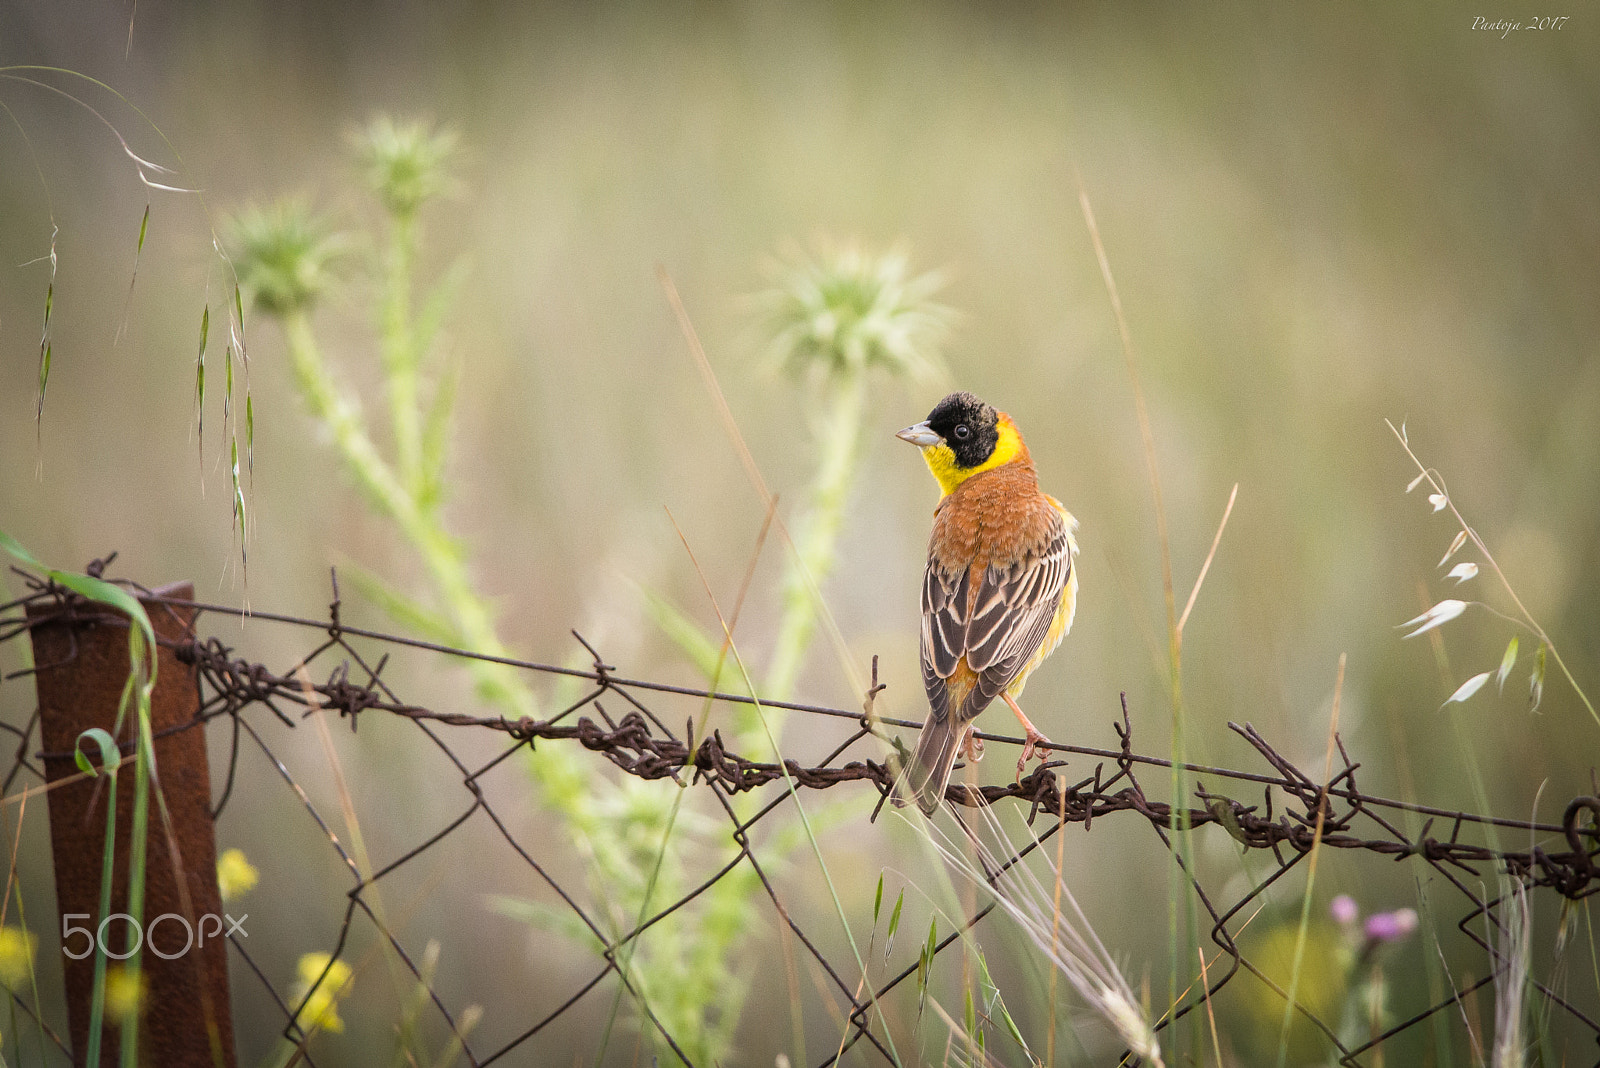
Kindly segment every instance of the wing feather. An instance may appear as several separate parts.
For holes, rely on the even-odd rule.
[[[1051,509],[1048,539],[1043,552],[1006,567],[987,566],[979,582],[972,582],[970,567],[956,573],[940,567],[930,558],[922,594],[923,623],[921,647],[924,679],[934,717],[941,720],[950,713],[947,682],[964,655],[969,668],[978,674],[974,686],[956,713],[963,722],[976,716],[1010,685],[1045,641],[1072,569],[1070,536],[1060,511]]]
[[[948,678],[955,670],[958,661],[965,651],[966,618],[969,584],[965,569],[958,574],[947,572],[930,561],[925,576],[922,594],[922,621],[921,652],[925,675],[931,669],[931,679]]]

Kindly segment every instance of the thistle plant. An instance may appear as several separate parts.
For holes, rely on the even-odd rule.
[[[946,376],[940,352],[955,317],[952,310],[932,299],[945,282],[942,272],[912,273],[907,254],[898,248],[876,254],[854,244],[806,252],[792,247],[766,265],[771,286],[748,299],[764,338],[766,366],[789,376],[797,386],[811,430],[816,467],[803,493],[804,504],[790,526],[793,551],[786,555],[779,587],[783,605],[771,659],[759,683],[760,698],[775,701],[791,699],[823,609],[819,589],[835,566],[837,541],[859,466],[868,391],[875,377],[934,383]],[[646,591],[646,607],[659,628],[712,684],[742,689],[742,679],[728,678],[721,634],[711,635],[661,597]],[[750,749],[767,743],[761,714],[775,733],[781,731],[782,712],[749,708],[736,712],[735,744]]]
[[[710,635],[664,599],[646,591],[646,607],[656,623],[715,688],[748,689],[751,681],[765,701],[791,698],[822,610],[818,588],[834,567],[838,535],[859,464],[868,386],[875,375],[928,380],[941,374],[938,350],[949,328],[952,312],[930,299],[943,282],[938,274],[911,275],[905,253],[870,254],[854,246],[808,256],[797,252],[771,265],[772,287],[751,299],[765,333],[768,363],[789,373],[803,388],[817,462],[802,511],[792,526],[793,551],[786,556],[781,584],[782,607],[772,659],[759,683],[733,671],[721,634]],[[714,1055],[728,1048],[746,986],[727,966],[727,957],[746,929],[750,902],[763,891],[753,866],[738,866],[703,893],[705,921],[681,944],[661,953],[665,969],[645,968],[640,982],[654,983],[664,969],[675,981],[648,1000],[668,1020],[685,1013],[702,1018],[701,1031]],[[730,734],[739,752],[771,747],[783,729],[778,710],[748,706],[737,709]],[[787,827],[772,844],[771,855],[778,862],[805,838]],[[656,899],[669,900],[665,883],[681,873],[660,865],[653,876]],[[707,1003],[722,1007],[715,1020],[703,1015]],[[748,809],[749,799],[734,799],[736,812]],[[659,944],[671,938],[669,927],[654,937]]]
[[[899,249],[875,254],[851,244],[809,256],[797,250],[770,265],[773,286],[752,300],[770,337],[767,359],[801,385],[817,458],[816,472],[806,492],[804,510],[794,524],[794,553],[787,559],[783,582],[784,609],[762,695],[778,701],[791,698],[819,615],[814,591],[833,567],[838,534],[858,468],[867,394],[874,374],[922,382],[935,381],[944,375],[939,353],[954,317],[952,311],[932,299],[945,282],[940,273],[911,274],[907,255]]]
[[[1405,941],[1417,930],[1419,919],[1415,909],[1405,908],[1371,914],[1362,922],[1359,904],[1349,895],[1339,895],[1330,903],[1329,913],[1340,929],[1342,943],[1337,958],[1342,967],[1345,993],[1337,1031],[1341,1045],[1355,1049],[1382,1033],[1389,1027],[1389,985],[1385,976],[1384,965],[1388,948]],[[1338,1054],[1330,1054],[1329,1065],[1336,1064]]]
[[[353,138],[369,189],[383,206],[387,222],[378,274],[378,318],[392,457],[379,448],[368,415],[323,357],[313,319],[320,300],[344,279],[355,244],[296,200],[246,209],[233,221],[232,240],[240,282],[256,309],[281,323],[296,387],[311,415],[329,431],[341,461],[376,513],[393,523],[424,564],[430,581],[432,599],[418,599],[357,568],[347,569],[363,592],[395,619],[439,642],[497,656],[509,655],[495,628],[491,604],[470,582],[466,552],[442,521],[443,480],[457,375],[437,348],[438,333],[466,275],[459,262],[417,300],[415,274],[423,208],[447,187],[455,136],[420,125],[378,119]],[[599,802],[585,767],[565,748],[549,745],[528,756],[545,803],[557,811],[581,853],[592,860],[599,886],[636,866],[616,842],[618,832]],[[480,697],[512,719],[535,715],[540,703],[519,675],[505,665],[474,661],[468,665]]]
[[[810,257],[797,253],[772,265],[773,287],[751,299],[764,329],[769,363],[786,370],[802,384],[817,457],[816,471],[805,493],[803,511],[793,524],[792,551],[785,558],[781,589],[783,604],[772,659],[759,683],[734,670],[720,634],[709,634],[663,599],[646,591],[648,610],[660,628],[701,671],[712,688],[755,689],[765,701],[791,698],[822,609],[818,588],[834,567],[838,535],[859,464],[867,390],[873,375],[926,378],[939,374],[938,351],[952,314],[930,298],[943,282],[935,273],[911,277],[904,253],[870,254],[852,246]],[[671,959],[683,963],[681,979],[667,996],[693,1013],[695,993],[721,989],[715,1001],[723,1010],[716,1020],[705,1020],[706,1033],[719,1032],[726,1050],[746,986],[726,967],[727,956],[745,931],[751,900],[763,891],[753,866],[740,866],[727,873],[703,894],[705,921]],[[737,708],[730,735],[740,752],[772,747],[781,733],[783,716],[772,708]],[[780,862],[807,837],[793,825],[782,830],[771,845],[768,863]],[[837,811],[812,815],[813,824],[832,821]],[[733,799],[736,812],[749,809],[750,799]]]
[[[362,174],[387,219],[377,266],[377,318],[391,454],[378,447],[370,418],[323,357],[313,319],[320,299],[343,280],[358,246],[296,201],[241,212],[232,229],[240,282],[257,309],[281,323],[296,387],[313,417],[328,429],[345,467],[376,512],[392,522],[422,560],[430,579],[431,599],[417,599],[358,569],[347,568],[365,594],[397,620],[439,642],[505,656],[489,603],[470,583],[465,552],[442,521],[443,473],[457,378],[435,344],[464,274],[458,265],[420,296],[415,281],[426,207],[451,186],[449,170],[458,143],[451,133],[379,118],[352,139]],[[819,459],[783,578],[784,611],[761,697],[789,697],[818,622],[817,586],[832,568],[847,498],[857,470],[868,383],[874,373],[927,378],[938,371],[936,351],[951,314],[930,299],[939,277],[910,275],[904,254],[871,255],[850,248],[780,265],[774,288],[756,299],[770,331],[772,358],[806,384]],[[560,815],[575,848],[588,861],[600,917],[613,939],[634,928],[659,902],[673,900],[689,885],[689,858],[706,853],[713,828],[672,794],[629,778],[599,789],[586,766],[563,747],[545,746],[528,757],[544,803]],[[740,866],[683,909],[619,949],[616,959],[632,990],[697,1061],[715,1062],[729,1051],[746,985],[728,961],[744,932],[760,884],[752,866]],[[470,666],[480,696],[511,718],[534,715],[539,703],[519,675],[505,666],[477,661]],[[711,678],[721,645],[657,598],[650,608]],[[521,901],[501,900],[500,909],[556,932],[591,938],[564,918]],[[757,711],[744,711],[733,735],[746,747],[768,742]]]
[[[321,299],[343,283],[361,243],[337,232],[301,200],[245,209],[233,222],[232,241],[240,283],[255,308],[281,324],[296,388],[313,418],[327,428],[344,467],[376,514],[391,522],[425,565],[431,596],[418,599],[355,567],[345,569],[365,595],[400,623],[442,643],[504,657],[489,600],[472,587],[465,550],[442,521],[443,481],[457,376],[436,342],[466,273],[459,262],[422,293],[415,278],[427,207],[452,185],[449,170],[458,144],[453,133],[379,117],[352,138],[364,181],[385,212],[385,231],[375,241],[378,340],[392,453],[380,448],[371,418],[323,356],[314,319]],[[599,920],[613,941],[634,928],[660,902],[676,899],[688,885],[688,860],[711,850],[700,822],[681,808],[682,794],[629,778],[602,784],[597,771],[564,746],[541,746],[526,758],[543,802],[558,814],[574,848],[589,864]],[[622,945],[616,960],[631,989],[698,1062],[712,1063],[729,1049],[745,985],[727,963],[742,934],[759,881],[727,877],[695,904],[653,925],[647,936]],[[480,697],[510,719],[535,715],[541,703],[514,669],[475,660],[469,666]],[[592,944],[592,933],[519,901],[501,901],[502,910]]]

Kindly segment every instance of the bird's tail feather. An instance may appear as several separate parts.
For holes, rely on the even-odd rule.
[[[933,815],[944,796],[958,749],[968,724],[956,723],[953,716],[938,720],[931,717],[922,730],[911,761],[907,768],[904,781],[908,792],[914,797],[920,809],[927,815]]]

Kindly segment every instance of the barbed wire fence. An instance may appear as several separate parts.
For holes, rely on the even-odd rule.
[[[337,596],[321,620],[252,611],[253,623],[305,634],[308,650],[277,671],[236,650],[198,624],[209,618],[227,619],[238,634],[237,607],[163,599],[129,582],[150,601],[196,608],[195,626],[171,650],[199,675],[199,712],[177,732],[226,723],[232,743],[214,814],[233,803],[239,763],[254,748],[293,792],[353,880],[328,969],[345,953],[358,918],[368,922],[418,983],[425,983],[424,969],[369,899],[375,884],[437,847],[475,818],[482,818],[594,937],[598,969],[554,1008],[528,1020],[514,1038],[493,1048],[477,1048],[460,1026],[460,1012],[430,987],[427,998],[471,1066],[524,1062],[553,1024],[611,976],[634,992],[621,957],[629,945],[741,864],[753,868],[773,906],[773,916],[813,960],[845,1011],[847,1034],[817,1065],[826,1068],[863,1043],[889,1064],[896,1060],[873,1007],[919,974],[914,963],[874,985],[862,981],[858,966],[834,963],[800,922],[783,885],[755,855],[751,832],[804,791],[856,788],[861,794],[861,819],[874,818],[891,795],[895,772],[874,732],[884,726],[916,728],[918,723],[874,716],[870,691],[861,711],[782,701],[769,706],[812,718],[813,732],[837,743],[815,766],[767,761],[728,751],[718,730],[695,738],[692,718],[680,734],[653,707],[671,695],[726,705],[752,703],[751,697],[626,677],[595,652],[587,670],[500,658],[344,624]],[[1056,744],[1053,753],[1098,761],[1093,775],[1067,782],[1054,759],[1009,785],[950,785],[945,799],[956,808],[1012,803],[1039,830],[990,875],[994,880],[1070,824],[1126,835],[1130,823],[1151,827],[1177,864],[1208,922],[1217,962],[1161,1022],[1163,1029],[1201,1007],[1245,971],[1289,997],[1238,944],[1248,909],[1320,847],[1428,866],[1459,894],[1462,912],[1455,926],[1487,955],[1485,972],[1385,1030],[1352,1044],[1302,1003],[1295,1007],[1323,1035],[1343,1065],[1359,1065],[1397,1036],[1445,1012],[1464,1020],[1460,1004],[1508,967],[1497,938],[1507,899],[1483,891],[1498,876],[1576,903],[1600,890],[1600,798],[1575,796],[1555,825],[1440,808],[1368,794],[1357,785],[1360,766],[1338,738],[1339,768],[1325,784],[1299,769],[1253,727],[1229,724],[1262,757],[1263,771],[1183,764],[1200,806],[1175,808],[1147,793],[1142,774],[1172,771],[1171,762],[1136,751],[1132,718],[1124,696],[1116,750]],[[525,748],[537,745],[579,746],[629,775],[706,791],[724,815],[735,855],[717,874],[614,937],[487,800],[481,778]],[[458,773],[467,808],[446,825],[363,878],[361,866],[253,720],[264,714],[291,728],[317,709],[335,712],[354,729],[373,715],[408,721]],[[494,661],[531,674],[574,678],[587,687],[580,698],[547,719],[486,717],[410,704],[393,690],[384,675],[392,656],[425,654]],[[1271,873],[1228,901],[1206,890],[1177,847],[1177,835],[1215,822],[1251,851],[1274,859]],[[20,570],[29,592],[0,608],[0,643],[24,637],[43,620],[87,620],[126,628],[127,619]],[[232,951],[283,1016],[282,1036],[299,1046],[297,1059],[314,1066],[303,1009],[271,982],[243,939],[229,935]],[[45,777],[40,734],[38,709],[21,724],[0,722],[17,745],[2,790]],[[1600,1048],[1597,1014],[1535,979],[1539,996]],[[453,730],[503,736],[505,745],[488,761],[471,763],[446,739]],[[990,901],[932,946],[933,956],[950,950],[996,909]],[[640,998],[640,1014],[678,1057],[693,1063],[678,1039]],[[1474,839],[1512,830],[1531,844],[1524,852],[1495,849]],[[1206,790],[1206,781],[1261,792],[1260,807]],[[775,796],[743,813],[733,799],[767,789]],[[65,1040],[39,1019],[36,1025],[69,1062],[73,1055]],[[11,992],[12,1003],[30,1019],[36,1011],[26,998]],[[377,660],[355,648],[354,638],[385,650]],[[1021,745],[1021,739],[984,733],[987,743]],[[627,709],[616,718],[601,703],[614,700]],[[1421,830],[1407,834],[1399,825],[1419,819]]]

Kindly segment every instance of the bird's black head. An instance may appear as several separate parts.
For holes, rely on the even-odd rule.
[[[993,455],[998,439],[998,414],[994,408],[971,393],[958,391],[947,396],[931,411],[926,422],[928,427],[940,435],[952,451],[957,468],[972,468],[982,465]]]

